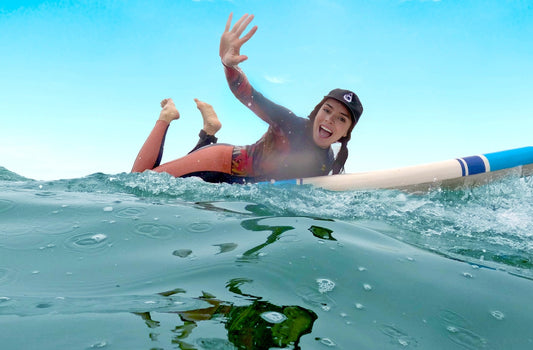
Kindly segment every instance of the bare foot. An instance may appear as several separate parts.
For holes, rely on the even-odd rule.
[[[171,121],[179,119],[180,115],[172,99],[168,98],[161,101],[161,105],[162,109],[160,113],[159,120],[162,120],[167,122],[170,124]]]
[[[203,102],[195,98],[194,100],[197,105],[197,107],[200,111],[202,116],[204,125],[203,124],[203,129],[207,135],[215,135],[220,129],[222,125],[217,116],[213,108],[210,104]]]

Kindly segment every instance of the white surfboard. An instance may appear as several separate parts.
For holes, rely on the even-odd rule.
[[[522,176],[527,176],[533,174],[533,146],[526,147],[496,152],[407,167],[383,170],[296,179],[275,182],[275,184],[283,184],[312,185],[334,191],[341,191],[363,189],[400,189],[412,191],[425,191],[432,188],[453,188],[483,184],[508,175],[512,173]]]

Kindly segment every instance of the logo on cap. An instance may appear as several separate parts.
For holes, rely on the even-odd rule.
[[[346,102],[351,103],[352,101],[353,93],[348,93],[343,96],[343,97]]]

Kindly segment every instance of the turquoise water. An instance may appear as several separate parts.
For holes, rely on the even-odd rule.
[[[484,186],[451,191],[437,190],[418,195],[388,190],[341,192],[337,193],[304,186],[207,184],[195,179],[175,179],[164,174],[96,174],[79,179],[44,182],[29,180],[0,167],[0,336],[2,348],[21,349],[330,349],[533,349],[533,338],[530,331],[533,324],[533,178],[510,177]]]

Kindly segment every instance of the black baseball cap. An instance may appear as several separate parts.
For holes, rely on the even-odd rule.
[[[332,98],[344,104],[348,109],[351,113],[354,124],[358,121],[363,111],[363,107],[357,95],[353,92],[349,90],[339,89],[333,89],[329,94],[324,97],[327,98]]]

